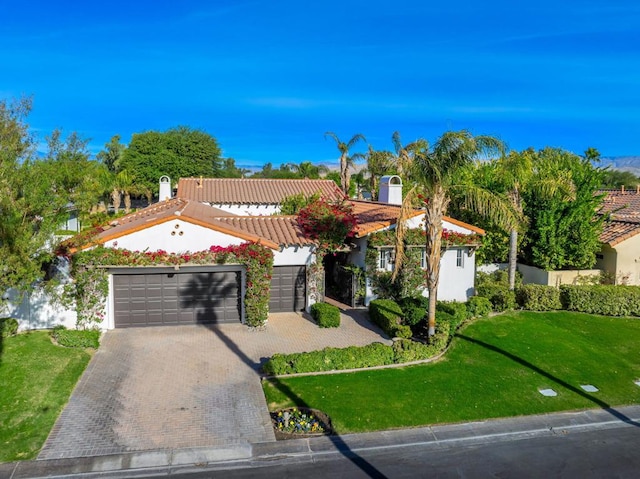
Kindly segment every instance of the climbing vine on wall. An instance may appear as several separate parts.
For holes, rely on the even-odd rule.
[[[75,305],[78,315],[78,326],[83,327],[102,322],[104,318],[105,303],[108,293],[108,267],[129,266],[165,266],[188,265],[243,264],[246,268],[245,317],[247,324],[251,326],[261,326],[267,321],[270,292],[270,285],[273,267],[273,254],[271,250],[255,243],[246,243],[227,247],[211,246],[208,250],[175,254],[161,250],[155,251],[132,251],[123,249],[98,247],[72,255],[72,275],[74,282],[68,286],[64,296]]]
[[[395,242],[395,230],[387,230],[376,232],[369,236],[365,260],[367,275],[371,282],[373,290],[379,297],[397,299],[421,295],[423,290],[426,286],[426,279],[422,265],[422,252],[424,248],[426,237],[425,229],[419,228],[413,228],[405,232],[405,259],[401,270],[393,282],[391,271],[382,271],[378,269],[379,252],[380,248],[394,248]],[[450,246],[474,246],[481,243],[481,236],[476,234],[465,234],[444,229],[442,239],[443,248]]]

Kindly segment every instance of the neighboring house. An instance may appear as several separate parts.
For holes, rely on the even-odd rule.
[[[114,221],[110,227],[98,235],[97,242],[105,246],[134,250],[163,250],[173,254],[206,250],[212,245],[221,246],[238,245],[248,241],[258,243],[273,250],[274,264],[271,286],[270,312],[278,312],[307,310],[316,299],[307,286],[310,267],[315,263],[315,244],[303,234],[294,216],[240,216],[229,211],[237,212],[241,208],[264,212],[277,210],[276,198],[298,193],[314,194],[318,185],[328,185],[324,180],[236,180],[189,179],[179,181],[178,193],[188,191],[186,185],[200,183],[208,193],[187,198],[179,197],[158,203]],[[110,268],[110,281],[105,328],[193,323],[203,314],[202,301],[193,299],[199,295],[213,298],[207,305],[207,311],[213,311],[216,322],[244,321],[243,298],[247,286],[241,266],[227,265],[202,266]],[[473,292],[475,265],[474,249],[467,247],[456,247],[443,253],[439,297],[444,300],[466,300]],[[400,206],[380,202],[352,201],[354,213],[358,220],[358,229],[347,262],[363,267],[368,234],[394,227],[400,213]],[[443,226],[449,230],[468,234],[484,232],[480,229],[447,217]],[[421,227],[425,214],[417,210],[409,221],[411,227]],[[233,185],[251,193],[250,201],[240,201]],[[381,267],[391,263],[390,250],[380,250]],[[213,187],[205,189],[206,184],[227,188],[228,196],[221,195],[219,190],[213,197]],[[299,182],[298,188],[280,188],[279,181],[288,184]],[[212,200],[217,206],[227,206],[226,210],[204,204],[203,200]],[[332,187],[327,189],[336,198],[338,192]],[[374,297],[369,289],[366,302]]]
[[[345,198],[343,193],[334,181],[322,179],[247,179],[225,178],[181,178],[178,183],[177,193],[176,197],[203,203],[240,216],[272,215],[280,212],[280,205],[285,198],[299,194],[310,196],[317,193],[329,200],[341,200]]]
[[[615,279],[615,284],[640,285],[640,190],[627,191],[623,190],[607,191],[600,213],[609,214],[609,219],[605,224],[600,239],[603,245],[601,250],[597,257],[596,267],[604,271]]]

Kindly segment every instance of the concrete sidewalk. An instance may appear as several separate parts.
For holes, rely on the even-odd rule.
[[[422,446],[429,448],[457,445],[483,444],[591,430],[627,427],[640,427],[640,405],[625,407],[519,417],[478,422],[336,436],[330,436],[284,441],[200,448],[170,449],[68,459],[39,460],[0,464],[0,479],[25,479],[74,477],[95,478],[119,478],[142,477],[180,472],[201,472],[311,462],[317,457],[335,454],[356,454],[360,451],[408,446]]]

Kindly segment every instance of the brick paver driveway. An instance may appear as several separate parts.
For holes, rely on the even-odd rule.
[[[80,380],[68,404],[56,423],[40,454],[39,459],[91,456],[143,450],[210,446],[275,441],[258,374],[259,364],[275,352],[294,352],[315,350],[328,346],[362,345],[377,341],[386,341],[378,330],[365,320],[363,312],[353,311],[350,316],[343,315],[340,329],[321,329],[304,317],[294,313],[272,314],[267,326],[261,330],[252,330],[240,324],[213,326],[178,326],[113,330],[106,333],[99,349]]]

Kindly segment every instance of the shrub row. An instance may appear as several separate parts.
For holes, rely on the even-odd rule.
[[[507,286],[500,284],[494,283],[485,285],[477,290],[479,297],[484,297],[489,300],[494,311],[502,311],[519,307],[526,310],[539,311],[566,310],[610,316],[640,316],[640,286],[610,285],[561,285],[559,289],[553,286],[533,284],[522,285],[516,288],[515,292],[509,291]]]
[[[564,309],[574,311],[611,316],[640,316],[640,286],[608,285],[594,285],[590,286],[562,285],[559,291],[561,302]]]
[[[557,287],[534,284],[527,284],[520,287],[516,290],[516,296],[517,304],[525,310],[536,311],[547,311],[562,310],[562,305],[560,295],[560,291]]]
[[[403,312],[400,306],[392,300],[386,299],[377,299],[370,302],[369,309],[369,313],[370,319],[382,329],[389,337],[410,338],[412,334],[411,328],[407,325],[402,323]]]
[[[62,326],[57,326],[52,330],[51,335],[59,345],[72,348],[99,348],[100,331],[96,329],[76,330],[69,330]]]
[[[352,346],[345,348],[328,348],[318,351],[288,354],[275,354],[263,365],[263,371],[268,374],[277,375],[350,369],[355,369],[394,364],[399,364],[431,358],[443,351],[448,342],[450,329],[448,323],[442,323],[438,328],[429,345],[405,339],[399,339],[390,346],[379,343],[374,343],[364,346]]]
[[[320,328],[340,327],[340,312],[338,307],[325,303],[314,303],[311,307],[310,311],[313,318]]]

